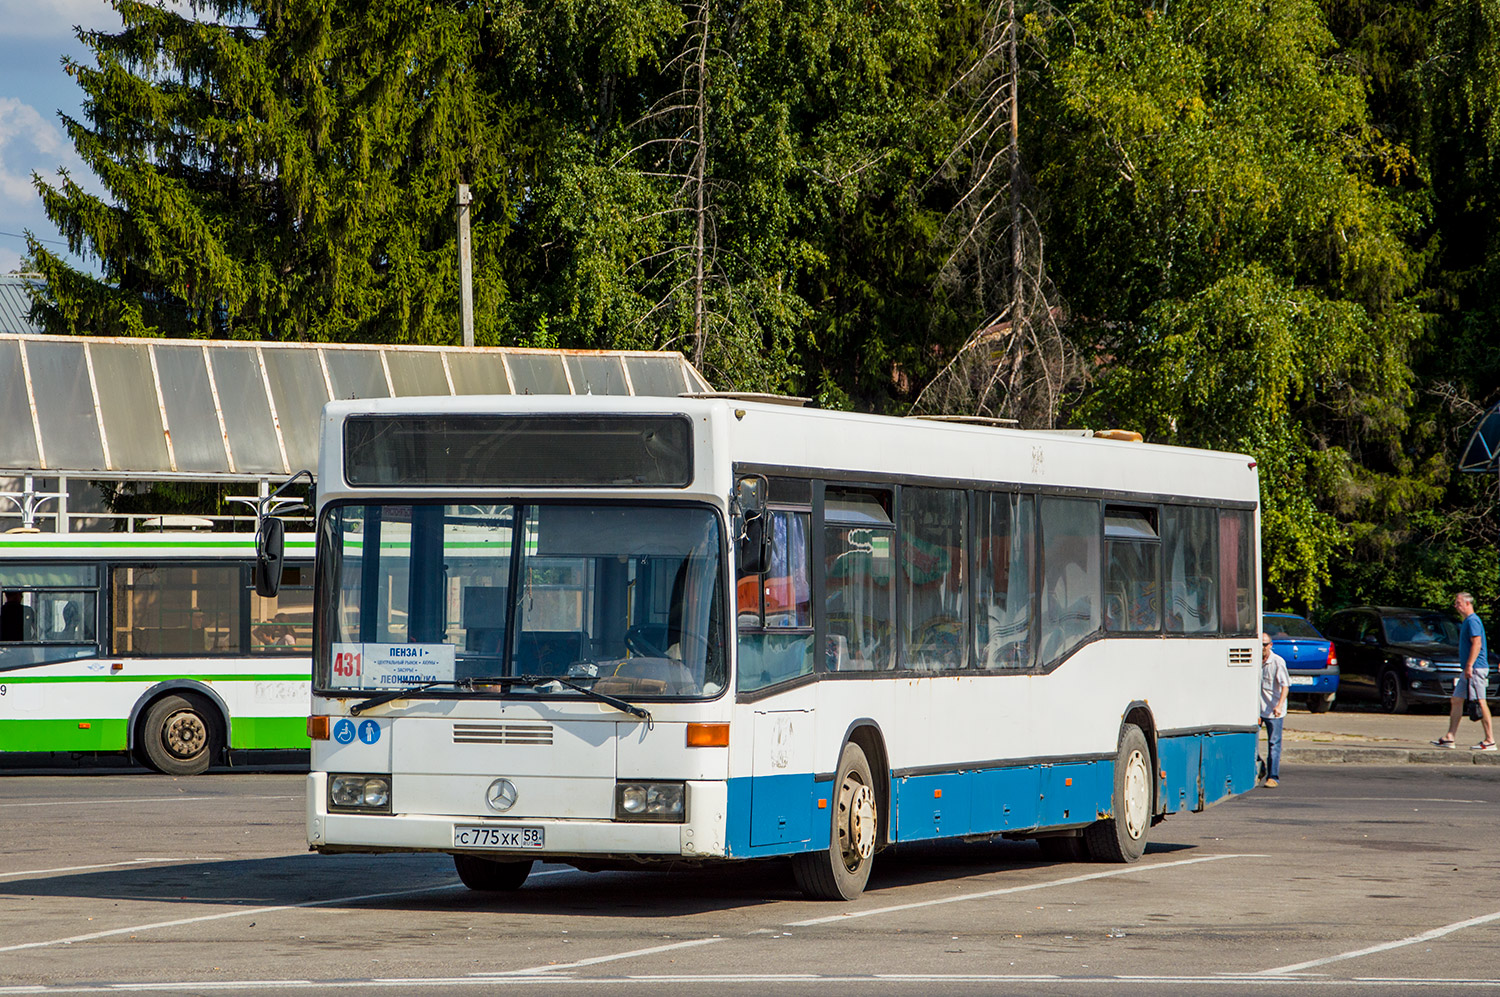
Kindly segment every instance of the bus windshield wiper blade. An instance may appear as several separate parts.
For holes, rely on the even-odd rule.
[[[654,723],[651,713],[645,709],[613,696],[601,693],[563,677],[551,676],[519,675],[504,678],[500,680],[508,684],[518,684],[536,686],[553,682],[578,692],[586,697],[610,706],[620,711],[645,721],[649,729]]]
[[[466,691],[473,691],[473,682],[469,679],[461,680],[436,680],[390,690],[380,693],[350,707],[351,715],[357,716],[366,711],[380,705],[438,687],[447,686]]]

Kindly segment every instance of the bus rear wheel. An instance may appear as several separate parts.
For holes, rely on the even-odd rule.
[[[1114,770],[1112,801],[1113,817],[1095,822],[1084,830],[1083,840],[1089,854],[1100,862],[1132,862],[1140,858],[1144,851],[1152,816],[1153,784],[1149,748],[1142,730],[1134,724],[1124,724],[1121,730]]]
[[[471,890],[482,892],[509,892],[519,889],[528,877],[534,860],[500,861],[456,853],[453,857],[457,874],[464,885]]]
[[[793,856],[793,871],[796,884],[808,898],[820,900],[853,900],[862,893],[869,879],[878,831],[878,801],[870,766],[862,749],[852,741],[844,746],[835,780],[835,804],[832,809],[830,842],[827,849]]]
[[[209,767],[217,750],[220,739],[218,724],[211,710],[200,699],[177,695],[167,695],[157,700],[148,707],[144,715],[140,737],[145,763],[160,772],[172,775],[194,775],[202,773]]]

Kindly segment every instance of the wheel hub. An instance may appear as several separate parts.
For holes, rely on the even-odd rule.
[[[839,845],[846,867],[852,871],[873,855],[876,827],[876,816],[874,794],[870,787],[852,778],[847,778],[840,789],[840,800]]]
[[[1151,791],[1145,758],[1139,750],[1133,750],[1126,763],[1123,799],[1124,809],[1123,818],[1126,832],[1132,840],[1139,840],[1144,833],[1150,814]]]
[[[171,715],[165,724],[163,740],[166,747],[174,756],[184,759],[192,758],[203,750],[207,742],[207,730],[202,720],[196,713],[184,711]]]

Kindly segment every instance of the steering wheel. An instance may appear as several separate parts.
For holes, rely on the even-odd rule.
[[[667,657],[665,649],[660,648],[650,639],[645,635],[659,628],[642,625],[636,625],[628,628],[625,634],[625,645],[633,653],[638,655],[663,658]]]

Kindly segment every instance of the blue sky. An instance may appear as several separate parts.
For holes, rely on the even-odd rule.
[[[59,111],[81,119],[82,91],[60,66],[65,53],[85,62],[89,54],[73,33],[75,23],[89,28],[118,29],[119,19],[107,0],[0,0],[0,274],[18,268],[27,246],[20,235],[28,229],[42,239],[53,240],[49,248],[65,251],[57,231],[43,213],[40,198],[30,180],[33,172],[54,178],[59,166],[68,168],[76,180],[97,193],[101,189],[91,173],[79,160],[58,119]]]

